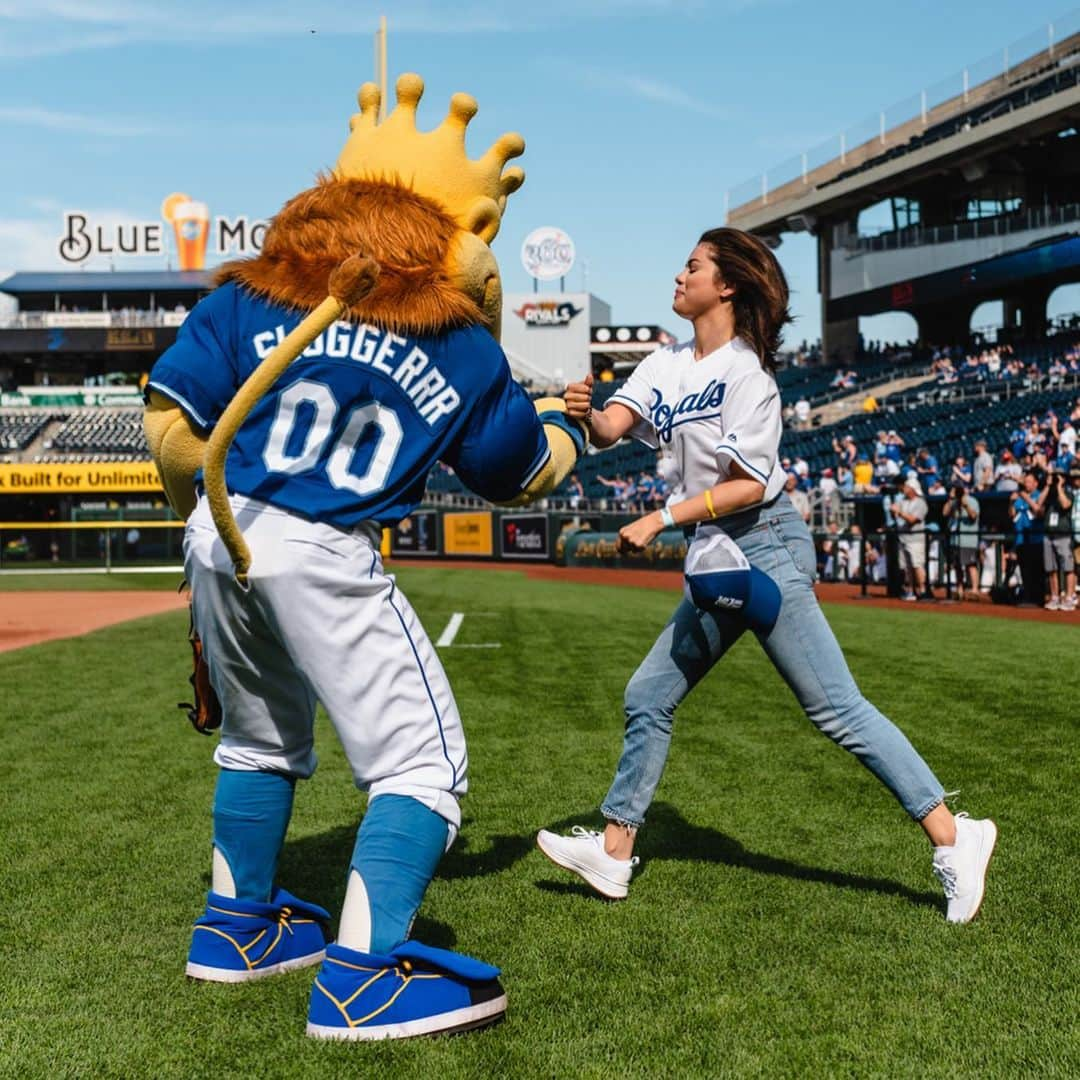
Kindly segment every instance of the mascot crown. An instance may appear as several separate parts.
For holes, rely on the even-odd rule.
[[[524,182],[524,172],[520,167],[503,168],[508,160],[524,153],[524,139],[517,133],[503,134],[480,159],[470,159],[465,152],[465,131],[478,108],[475,98],[461,92],[452,96],[449,113],[441,125],[428,133],[416,130],[416,109],[424,89],[423,79],[417,74],[403,74],[396,82],[397,105],[381,125],[377,123],[381,94],[376,83],[364,83],[357,96],[361,111],[350,119],[350,135],[335,166],[334,175],[342,180],[357,179],[389,182],[406,188],[441,206],[463,229],[490,243],[497,234],[508,196]]]

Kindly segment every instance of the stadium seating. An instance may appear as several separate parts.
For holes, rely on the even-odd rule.
[[[1063,355],[1075,336],[1061,337],[1016,349],[1015,356],[1025,367],[1022,375],[1010,381],[944,384],[934,379],[883,400],[877,413],[858,413],[835,424],[807,430],[786,430],[781,445],[782,455],[806,459],[812,477],[836,463],[833,438],[849,434],[867,454],[879,429],[896,429],[904,438],[909,451],[926,445],[943,463],[962,453],[971,458],[974,438],[987,436],[995,453],[1008,444],[1010,433],[1019,421],[1052,409],[1066,416],[1077,396],[1077,386],[1053,384],[1045,373],[1052,359]],[[53,409],[20,407],[0,409],[0,453],[16,458],[44,434],[35,462],[116,462],[149,460],[140,409],[119,407]],[[577,471],[589,501],[610,500],[611,492],[598,478],[657,471],[657,453],[630,439],[604,451],[590,451],[580,462]],[[800,367],[782,367],[777,376],[785,404],[805,395],[812,401],[819,393],[836,394],[830,385],[838,369],[820,366]],[[904,353],[858,364],[859,385],[848,394],[860,395],[877,380],[902,369]],[[440,495],[469,494],[452,470],[439,465],[429,476],[427,492]],[[600,408],[626,383],[622,380],[596,383],[594,401]],[[973,388],[981,395],[976,404],[969,399]],[[921,353],[908,370],[927,359]]]
[[[781,453],[790,457],[799,456],[808,462],[811,475],[817,475],[824,467],[836,465],[832,441],[835,436],[850,434],[859,446],[869,450],[873,445],[875,433],[883,427],[894,429],[904,438],[909,451],[925,445],[941,462],[950,461],[959,453],[971,457],[974,440],[979,437],[987,438],[994,449],[1007,445],[1010,432],[1020,420],[1036,415],[1041,417],[1049,407],[1066,416],[1076,396],[1076,390],[1054,389],[1021,394],[1005,399],[988,398],[973,409],[971,402],[944,402],[920,405],[902,412],[870,414],[847,419],[837,424],[807,432],[786,431],[781,446]]]
[[[63,425],[44,445],[46,452],[42,459],[50,461],[71,460],[88,460],[103,461],[122,461],[149,460],[149,452],[143,432],[142,409],[85,408],[73,411]]]
[[[21,451],[30,445],[41,433],[53,418],[53,413],[32,409],[6,409],[0,412],[0,451]]]

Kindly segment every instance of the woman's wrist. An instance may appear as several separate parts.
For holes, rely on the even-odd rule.
[[[667,528],[675,528],[677,525],[672,512],[669,508],[665,506],[658,511],[658,513],[662,527]]]

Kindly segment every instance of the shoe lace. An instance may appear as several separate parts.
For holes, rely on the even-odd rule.
[[[933,866],[933,872],[943,887],[945,895],[948,900],[954,899],[957,895],[956,870],[947,859],[934,859]]]
[[[607,853],[603,841],[603,834],[597,830],[587,828],[579,825],[572,826],[571,834],[576,838],[592,840],[606,856]],[[627,860],[615,860],[620,862],[629,861],[631,867],[636,867],[640,861],[638,856],[634,856]],[[614,856],[609,856],[609,858],[614,858]]]
[[[957,871],[952,862],[951,853],[936,856],[933,862],[933,872],[942,885],[947,899],[953,899],[958,895],[957,882]],[[957,821],[969,819],[969,814],[965,812],[959,812],[954,816]]]
[[[283,929],[287,930],[291,934],[295,933],[289,920],[293,914],[291,908],[287,906],[283,906],[279,910],[278,920]]]
[[[572,827],[571,833],[576,838],[587,838],[595,840],[601,839],[602,835],[598,830],[591,829],[578,825]]]

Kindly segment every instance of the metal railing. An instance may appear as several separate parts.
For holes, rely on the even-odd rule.
[[[813,187],[826,179],[825,170],[833,174],[861,164],[970,107],[988,102],[1040,75],[1067,65],[1077,46],[1073,39],[1080,33],[1080,7],[1057,20],[927,88],[869,116],[774,167],[726,191],[725,212],[738,207],[764,206],[770,203],[770,194],[789,184],[801,182],[803,187]],[[812,175],[823,169],[821,176]]]
[[[846,250],[853,252],[889,251],[934,244],[949,243],[1012,234],[1073,223],[1080,221],[1080,204],[1075,203],[1056,207],[1030,208],[990,218],[973,219],[946,225],[934,226],[917,225],[875,234],[849,237],[845,245]]]
[[[913,567],[919,567],[925,574],[925,591],[918,599],[954,601],[957,593],[971,593],[969,567],[975,567],[975,587],[983,598],[1008,603],[1023,603],[1042,606],[1047,582],[1041,537],[1019,540],[1015,532],[989,527],[980,522],[968,531],[931,526],[901,531],[894,523],[869,531],[862,527],[864,500],[856,500],[856,510],[852,524],[833,533],[812,524],[812,533],[817,553],[820,581],[859,584],[862,597],[869,597],[871,587],[884,587],[888,596],[898,597],[904,592],[914,596]],[[1080,535],[1072,534],[1071,543],[1080,543]],[[860,525],[859,533],[853,533],[850,525]]]
[[[179,327],[190,312],[159,309],[155,310],[71,311],[20,311],[5,317],[0,317],[0,329],[110,328]]]
[[[1035,392],[1051,390],[1080,389],[1080,373],[1072,372],[1061,375],[1051,375],[1041,371],[1038,377],[1024,374],[1008,380],[963,382],[937,384],[933,387],[901,393],[894,398],[891,394],[886,407],[890,411],[905,410],[927,404],[976,402],[989,400],[998,401],[1031,394]]]

